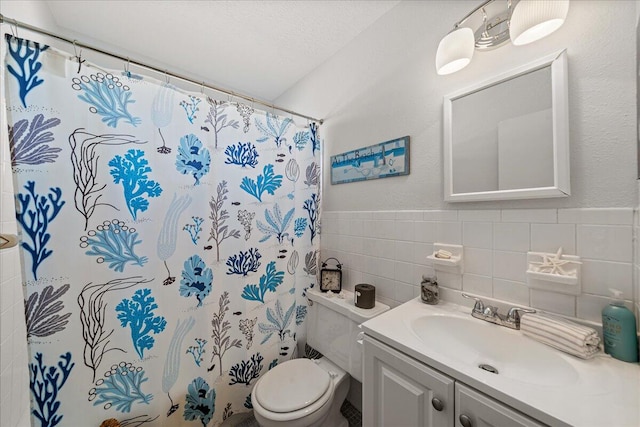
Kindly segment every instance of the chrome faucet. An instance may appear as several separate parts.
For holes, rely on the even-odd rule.
[[[533,309],[518,307],[514,307],[510,308],[506,316],[498,312],[498,308],[490,305],[485,305],[483,301],[479,298],[463,293],[461,294],[464,298],[476,300],[471,313],[473,317],[499,325],[518,330],[520,329],[520,313],[534,313],[537,312]]]

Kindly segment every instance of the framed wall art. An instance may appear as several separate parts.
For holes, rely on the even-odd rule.
[[[337,184],[397,176],[409,174],[409,135],[396,139],[331,156],[331,184]]]

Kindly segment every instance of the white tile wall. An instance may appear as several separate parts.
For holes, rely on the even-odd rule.
[[[522,283],[526,282],[527,257],[525,252],[517,252],[495,251],[494,254],[494,262],[493,277]]]
[[[492,278],[489,276],[485,276],[465,273],[463,276],[463,291],[473,294],[484,296],[493,297],[493,291]]]
[[[26,329],[24,321],[24,304],[18,247],[0,250],[0,427],[28,426],[30,421],[29,412],[29,386],[28,363],[26,340]],[[14,200],[11,168],[8,145],[7,127],[3,124],[0,128],[0,233],[16,234],[17,230],[14,209]],[[4,96],[4,73],[0,73],[0,123],[6,123]]]
[[[489,249],[477,249],[464,247],[464,272],[467,273],[492,277],[493,267],[493,251]]]
[[[464,222],[476,222],[480,221],[495,222],[500,222],[501,218],[501,210],[467,210],[463,211],[458,211],[458,220]]]
[[[599,323],[601,310],[608,303],[609,289],[614,287],[623,291],[628,305],[640,313],[638,298],[640,257],[633,257],[633,232],[639,233],[638,219],[628,207],[607,209],[545,209],[351,212],[324,212],[322,220],[321,257],[336,256],[344,266],[344,287],[351,290],[356,283],[367,282],[376,286],[379,299],[393,307],[418,295],[421,275],[431,276],[437,272],[425,257],[433,252],[433,243],[464,244],[464,273],[437,270],[438,281],[446,298],[459,300],[461,290],[515,305],[523,305]],[[526,282],[526,252],[531,251],[556,252],[561,245],[565,254],[579,254],[582,258],[582,294],[575,296],[529,289]]]
[[[598,259],[611,261],[632,262],[633,258],[632,239],[628,239],[632,234],[632,226],[596,225],[578,225],[577,228],[578,255],[585,258]]]
[[[518,305],[522,305],[526,306],[530,304],[529,297],[529,289],[525,282],[517,282],[495,278],[493,280],[493,297],[499,300],[508,301]]]
[[[530,289],[530,306],[550,312],[556,313],[567,316],[577,317],[576,308],[576,297],[568,295],[561,294],[535,289]]]
[[[563,248],[563,254],[576,255],[576,226],[573,224],[541,224],[533,223],[531,226],[531,241],[530,245],[531,251],[555,253],[560,247]]]
[[[537,223],[557,223],[557,210],[553,209],[513,209],[509,210],[503,210],[501,214],[501,222],[514,222]]]
[[[456,221],[439,221],[435,223],[435,231],[437,242],[451,244],[462,244],[462,232],[461,223]]]
[[[530,245],[530,225],[527,223],[496,223],[493,227],[494,233],[493,240],[494,238],[493,247],[496,250],[523,252],[529,251]]]
[[[489,249],[493,248],[493,224],[486,222],[463,222],[463,245],[468,248],[484,248]]]
[[[558,209],[558,223],[585,224],[616,225],[633,225],[633,208],[618,208],[614,209],[608,208],[595,208],[591,209]]]
[[[623,292],[623,297],[627,300],[633,300],[633,280],[632,278],[633,268],[630,263],[626,263],[603,261],[588,259],[583,259],[581,268],[583,276],[582,283],[582,291],[589,294],[599,294],[605,283],[610,288],[619,290]]]

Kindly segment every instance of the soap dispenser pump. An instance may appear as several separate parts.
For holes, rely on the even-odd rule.
[[[634,315],[624,304],[621,291],[614,289],[610,289],[613,295],[610,304],[602,310],[602,315],[604,346],[605,353],[609,354],[615,358],[627,362],[638,363],[638,344],[636,328],[636,320]]]

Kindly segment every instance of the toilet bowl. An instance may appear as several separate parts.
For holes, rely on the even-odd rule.
[[[347,427],[349,422],[341,415],[340,408],[347,395],[349,386],[349,375],[343,370],[324,357],[316,360],[304,359],[296,359],[284,362],[280,364],[262,376],[255,385],[251,397],[255,418],[261,427]]]
[[[348,423],[339,410],[349,391],[350,377],[362,381],[362,369],[361,332],[359,325],[365,321],[388,310],[388,306],[377,302],[372,310],[355,307],[353,293],[344,290],[338,295],[331,293],[322,293],[311,289],[306,292],[309,300],[307,323],[307,340],[309,345],[325,356],[317,360],[301,359],[288,360],[278,365],[263,375],[256,383],[251,395],[255,418],[262,427],[347,427]]]

